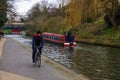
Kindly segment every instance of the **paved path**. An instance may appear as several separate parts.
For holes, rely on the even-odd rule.
[[[4,45],[2,57],[0,63],[0,80],[33,80],[31,79],[36,80],[74,80],[72,79],[71,79],[67,76],[61,73],[62,72],[58,70],[46,62],[43,62],[42,60],[42,66],[39,68],[35,66],[32,62],[31,55],[32,55],[30,50],[29,52],[29,50],[24,47],[26,46],[24,46],[18,42],[9,38],[7,38],[5,45]]]

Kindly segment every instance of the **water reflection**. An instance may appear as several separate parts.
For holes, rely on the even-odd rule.
[[[107,71],[109,74],[108,75],[110,80],[120,80],[120,55],[119,52],[120,54],[120,49],[118,48],[114,48],[110,49],[112,48],[107,48],[108,53],[107,56]]]
[[[120,53],[119,55],[120,49],[118,48],[112,48],[110,47],[96,46],[91,45],[79,44],[83,47],[81,48],[76,49],[76,53],[75,51],[74,56],[72,59],[73,65],[72,67],[76,72],[84,74],[90,78],[92,80],[120,80],[120,57],[119,59]]]
[[[89,80],[120,80],[120,57],[119,59],[120,53],[119,55],[120,49],[118,48],[107,47],[99,46],[84,44],[79,44],[78,46],[74,47],[63,47],[50,44],[46,44],[48,45],[45,45],[45,49],[44,51],[45,55],[54,60],[60,63],[73,70],[77,73],[81,73],[85,75],[91,79]]]
[[[51,44],[45,44],[43,51],[43,54],[48,57],[54,60],[55,61],[56,61],[68,67],[71,67],[71,64],[70,66],[71,62],[71,57],[74,51],[74,48],[72,47],[68,47],[58,46]]]
[[[73,59],[72,57],[73,65],[73,70],[74,68],[76,72],[84,74],[88,76],[93,80],[102,80],[104,79],[99,79],[99,77],[104,78],[105,76],[103,73],[104,70],[103,69],[107,66],[103,65],[107,63],[105,62],[106,56],[106,54],[104,50],[105,49],[103,49],[100,47],[94,47],[88,46],[84,49],[76,49],[76,54],[75,52]]]

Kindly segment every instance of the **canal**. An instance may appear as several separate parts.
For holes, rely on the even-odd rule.
[[[109,47],[105,46],[101,46],[86,44],[81,43],[77,43],[77,46],[73,47],[66,47],[60,46],[55,44],[45,43],[43,51],[43,55],[44,55],[57,62],[65,66],[79,74],[83,74],[89,78],[91,80],[120,80],[120,48]],[[32,40],[24,36],[20,35],[7,35],[7,36],[17,40],[25,44],[26,46],[31,47],[31,42]]]

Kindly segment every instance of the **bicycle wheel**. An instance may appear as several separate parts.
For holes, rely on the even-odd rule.
[[[39,68],[41,65],[41,56],[40,51],[37,56],[36,64]]]

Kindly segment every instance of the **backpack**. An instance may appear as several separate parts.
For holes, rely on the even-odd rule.
[[[40,46],[39,45],[41,42],[42,36],[39,34],[35,34],[34,37],[34,41],[36,46]]]

